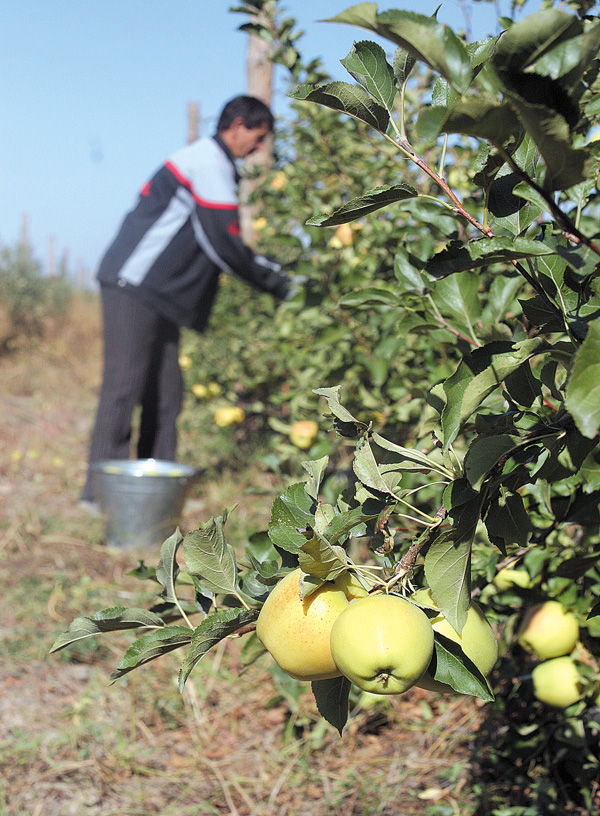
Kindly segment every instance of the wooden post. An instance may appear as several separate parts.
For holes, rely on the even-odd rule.
[[[255,35],[249,35],[247,57],[247,94],[256,97],[271,107],[272,100],[273,63],[269,58],[273,51],[272,45]],[[247,201],[256,186],[256,179],[244,179],[240,186],[240,224],[242,236],[245,242],[251,245],[257,242],[258,236],[252,227],[252,222],[260,209],[255,205],[248,205]],[[268,138],[260,149],[246,159],[246,167],[252,171],[261,167],[268,168],[272,160],[272,138]]]
[[[188,120],[187,143],[191,144],[199,138],[199,125],[200,119],[199,110],[199,106],[197,102],[188,102]]]

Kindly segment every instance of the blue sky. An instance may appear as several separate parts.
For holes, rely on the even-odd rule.
[[[5,2],[0,13],[0,107],[3,121],[0,130],[0,245],[13,245],[19,238],[22,213],[27,214],[30,240],[37,258],[46,265],[51,240],[57,259],[66,251],[70,268],[87,267],[90,275],[142,184],[171,153],[186,142],[187,103],[197,101],[203,121],[202,136],[213,133],[214,121],[225,101],[245,90],[246,35],[237,30],[245,17],[229,12],[234,0],[30,0]],[[364,30],[319,21],[353,5],[352,0],[285,0],[286,15],[296,18],[305,33],[298,46],[305,57],[322,57],[330,74],[339,79],[350,78],[339,63],[355,41],[369,36]],[[473,25],[477,37],[496,32],[494,5],[475,3]],[[431,15],[439,4],[438,0],[391,0],[378,8],[407,8]],[[446,0],[437,18],[458,28],[465,25],[459,0]],[[286,84],[284,74],[276,74],[274,112],[284,115]]]

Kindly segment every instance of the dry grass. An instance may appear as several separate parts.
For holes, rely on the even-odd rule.
[[[342,739],[319,719],[308,687],[272,674],[265,659],[239,674],[239,642],[231,641],[212,652],[194,672],[182,696],[176,688],[177,655],[169,655],[109,686],[109,675],[129,640],[125,635],[93,642],[49,657],[48,648],[73,617],[119,603],[143,602],[144,587],[126,574],[136,563],[134,556],[105,549],[102,522],[84,517],[75,503],[84,477],[86,449],[100,376],[101,349],[97,303],[78,299],[70,320],[43,343],[19,348],[0,359],[0,415],[0,575],[4,589],[0,601],[0,687],[0,816],[64,816],[85,814],[115,816],[226,814],[233,816],[369,816],[447,816],[472,813],[468,785],[469,743],[481,709],[472,700],[443,700],[416,689],[376,710],[356,711]],[[187,507],[183,525],[189,527],[239,500],[236,535],[265,526],[276,482],[254,469],[199,485]]]

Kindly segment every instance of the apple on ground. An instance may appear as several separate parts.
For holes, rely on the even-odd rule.
[[[413,603],[396,595],[377,594],[357,599],[349,604],[336,619],[331,630],[331,650],[335,663],[342,674],[363,691],[379,694],[399,694],[413,686],[428,666],[432,657],[434,642],[433,630],[425,613]]]
[[[434,632],[438,632],[459,644],[463,651],[485,677],[489,675],[498,658],[498,643],[493,630],[481,609],[475,603],[471,603],[467,615],[466,621],[460,635],[447,620],[441,611],[437,616],[430,620]],[[415,684],[422,688],[434,691],[456,693],[450,685],[437,681],[426,671]],[[439,610],[439,606],[434,601],[429,588],[422,588],[411,595],[412,600],[434,610]]]
[[[579,625],[576,617],[573,613],[569,612],[558,601],[550,600],[530,608],[526,613],[517,633],[518,642],[524,650],[542,660],[563,656],[569,654],[577,644],[579,637]]]
[[[243,422],[245,418],[244,410],[238,406],[224,406],[217,409],[214,414],[214,420],[217,426],[224,428],[234,424],[239,424]]]
[[[534,692],[537,699],[546,704],[558,708],[565,708],[579,700],[583,693],[583,686],[582,679],[572,658],[568,656],[561,656],[543,662],[536,665],[532,672],[532,677]]]

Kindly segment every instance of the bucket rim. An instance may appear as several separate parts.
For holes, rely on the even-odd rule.
[[[139,478],[151,476],[155,478],[192,478],[200,472],[193,466],[169,460],[164,460],[152,458],[145,459],[103,459],[90,464],[90,470],[95,473],[100,473],[105,475],[126,476],[131,476]],[[118,472],[111,473],[107,468],[119,468]],[[150,470],[159,472],[148,474]],[[176,470],[176,473],[169,472]]]

